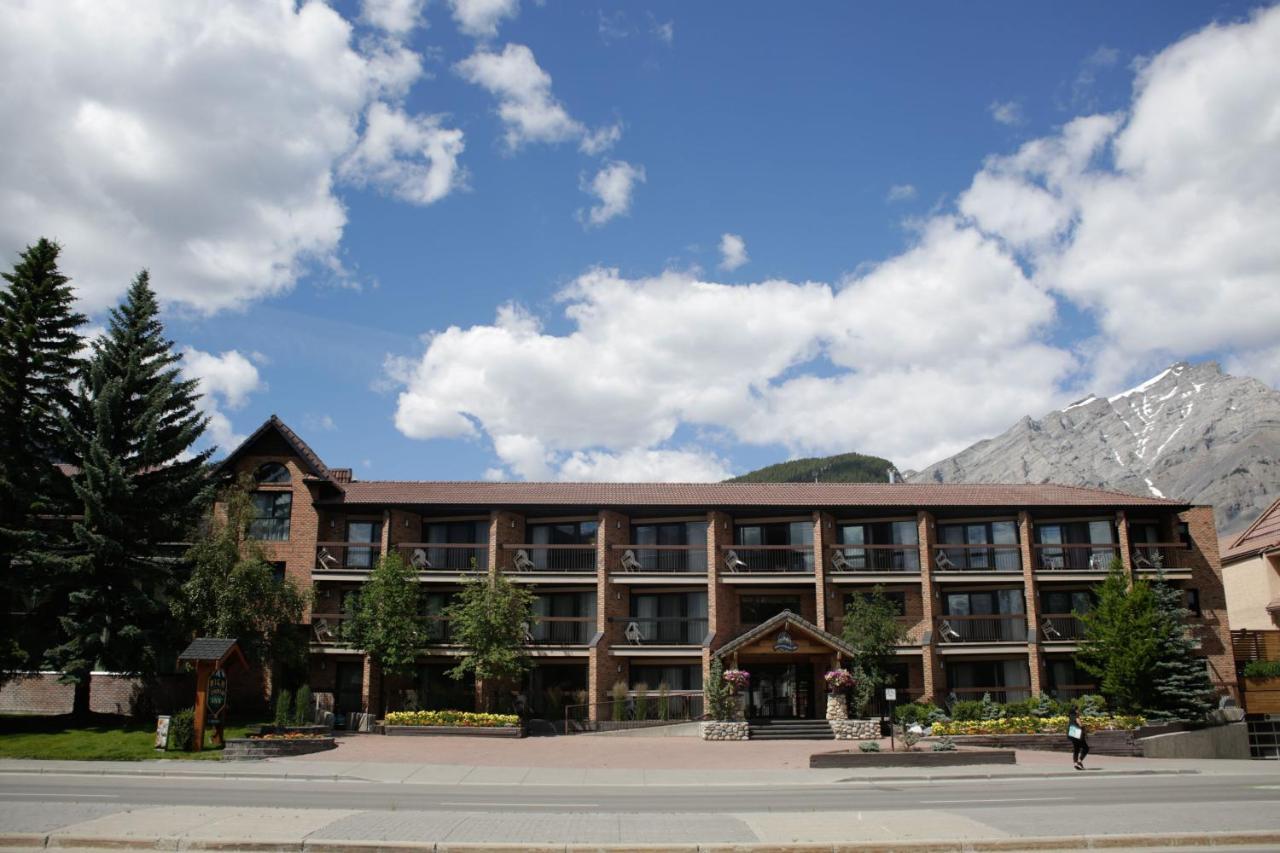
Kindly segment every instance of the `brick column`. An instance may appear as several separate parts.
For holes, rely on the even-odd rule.
[[[1018,523],[1019,553],[1022,569],[1027,629],[1028,662],[1030,690],[1033,695],[1041,693],[1043,680],[1043,658],[1041,646],[1038,589],[1035,573],[1034,550],[1032,546],[1034,531],[1030,513],[1024,510],[1018,513]]]
[[[1120,554],[1126,576],[1130,579],[1131,585],[1135,575],[1135,568],[1132,563],[1130,539],[1126,513],[1121,510],[1116,513],[1115,523],[1117,532],[1117,541]]]
[[[596,543],[596,631],[603,633],[603,638],[591,648],[588,660],[588,690],[592,704],[590,709],[591,719],[598,719],[602,706],[598,704],[606,700],[613,684],[627,673],[619,674],[617,670],[618,661],[609,656],[609,650],[620,626],[616,620],[629,612],[629,588],[625,585],[611,585],[609,575],[619,571],[622,551],[611,546],[629,544],[630,534],[630,521],[628,517],[610,509],[599,513]]]
[[[836,534],[833,517],[830,513],[814,512],[814,529],[813,538],[815,577],[815,624],[824,631],[831,631],[828,621],[828,596],[831,591],[827,583],[827,568],[826,555],[828,546],[836,542]]]
[[[723,582],[723,554],[720,547],[733,543],[733,522],[728,514],[720,511],[710,511],[707,516],[708,524],[707,528],[708,622],[709,628],[714,634],[710,647],[703,649],[704,684],[709,678],[712,653],[731,639],[730,635],[736,624],[737,615],[733,606],[734,598],[731,588]]]
[[[383,544],[384,554],[399,553],[397,546],[403,543],[420,541],[422,533],[421,528],[421,519],[417,514],[391,508],[384,516]]]
[[[489,558],[489,573],[494,574],[501,568],[509,568],[511,553],[500,546],[506,544],[524,544],[526,535],[524,515],[504,510],[495,510],[490,513]]]
[[[1193,630],[1201,642],[1201,653],[1206,657],[1211,681],[1221,690],[1229,692],[1238,702],[1239,696],[1227,612],[1217,534],[1212,507],[1196,506],[1178,515],[1178,520],[1188,523],[1190,541],[1191,587],[1198,590],[1202,615],[1199,620],[1192,619]]]
[[[380,716],[381,712],[382,690],[382,675],[379,667],[367,654],[363,659],[362,704],[366,712]]]
[[[933,580],[934,563],[933,558],[937,542],[936,523],[932,514],[921,510],[917,514],[919,557],[921,568],[921,593],[922,615],[930,642],[922,646],[922,658],[923,700],[940,702],[945,694],[945,680],[940,655],[937,649],[937,626],[936,619],[941,610],[937,597],[938,589]]]

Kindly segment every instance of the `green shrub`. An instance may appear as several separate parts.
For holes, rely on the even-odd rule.
[[[913,731],[905,727],[901,730],[900,738],[906,750],[909,751],[913,750],[921,738],[921,734]]]
[[[978,700],[959,700],[954,703],[951,708],[951,718],[956,721],[970,721],[984,719],[983,714],[983,703]]]
[[[283,729],[289,726],[294,712],[294,708],[290,691],[282,689],[278,691],[275,709],[274,724],[277,730]]]
[[[662,721],[667,721],[670,717],[670,689],[668,684],[664,682],[659,684],[658,693],[658,701],[657,705],[658,719]]]
[[[625,707],[627,695],[627,685],[621,681],[617,681],[611,689],[612,705],[612,720],[619,723],[625,719]]]
[[[989,720],[1001,719],[1004,715],[1004,710],[1000,703],[995,702],[989,693],[984,693],[980,701],[981,708],[980,715],[980,719]]]
[[[449,710],[428,710],[424,711],[400,711],[386,713],[385,722],[390,725],[470,727],[483,728],[506,727],[517,727],[520,723],[519,716],[512,714],[496,714]]]
[[[945,752],[956,751],[956,745],[950,737],[945,736],[940,739],[932,743],[931,748],[933,752]]]
[[[178,712],[171,717],[166,750],[171,751],[177,751],[188,752],[193,750],[195,741],[195,713],[194,708],[188,708]]]
[[[944,710],[930,703],[923,702],[919,703],[907,703],[897,707],[894,713],[896,723],[909,725],[913,724],[928,725],[941,719],[948,719]]]
[[[879,742],[874,740],[860,741],[858,747],[861,752],[866,753],[877,753],[881,751]]]
[[[1065,704],[1043,694],[1038,694],[1027,701],[1027,716],[1042,717],[1058,716],[1066,712]],[[1008,713],[1007,716],[1022,716],[1018,714]]]
[[[638,683],[635,689],[635,706],[634,719],[639,720],[646,720],[648,717],[648,686],[644,683]]]
[[[1275,661],[1251,661],[1245,664],[1243,674],[1245,677],[1254,678],[1269,678],[1280,677],[1280,660]]]
[[[303,685],[297,692],[293,721],[294,725],[309,725],[313,723],[314,717],[312,706],[312,694],[309,685]]]
[[[1096,716],[1100,716],[1105,714],[1107,709],[1107,702],[1103,696],[1094,694],[1089,694],[1080,697],[1072,703],[1078,710],[1081,715]]]

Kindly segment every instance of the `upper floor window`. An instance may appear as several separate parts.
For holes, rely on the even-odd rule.
[[[248,530],[248,537],[252,539],[275,541],[285,541],[289,540],[292,493],[285,491],[280,492],[256,492],[251,495],[252,510]]]
[[[1017,522],[1011,521],[994,521],[960,524],[949,524],[939,525],[939,545],[965,546],[942,549],[946,559],[953,566],[962,570],[995,571],[1021,571]]]
[[[256,483],[273,485],[280,484],[288,484],[291,480],[288,469],[282,464],[275,462],[268,462],[259,467],[255,474]]]
[[[352,544],[347,545],[345,566],[351,568],[371,568],[377,560],[383,525],[379,522],[360,521],[362,522],[347,522],[347,542]]]
[[[737,554],[739,558],[745,560],[748,571],[773,572],[814,572],[814,555],[812,550],[814,527],[812,520],[774,523],[745,524],[735,527],[735,544],[745,549]]]
[[[845,564],[851,570],[890,570],[919,571],[918,529],[916,521],[888,522],[840,524],[837,532],[840,545],[856,546],[841,549]],[[869,548],[855,547],[864,545],[901,547]]]
[[[669,572],[705,572],[707,568],[706,555],[707,525],[706,521],[679,522],[632,524],[632,544],[640,546],[632,551],[644,571]]]
[[[598,522],[594,520],[587,521],[529,524],[530,545],[574,545],[595,544]]]
[[[1039,554],[1039,568],[1105,571],[1112,560],[1118,557],[1115,530],[1111,521],[1105,520],[1043,523],[1036,526],[1036,538]]]

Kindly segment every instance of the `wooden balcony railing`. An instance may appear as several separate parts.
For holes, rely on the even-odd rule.
[[[790,573],[801,574],[814,572],[814,548],[808,545],[735,545],[724,547],[722,551],[722,569],[732,573]]]
[[[1071,642],[1081,640],[1084,636],[1084,626],[1083,621],[1076,613],[1041,613],[1039,617],[1041,638],[1047,643],[1058,642]]]
[[[1034,548],[1037,570],[1048,571],[1092,572],[1105,573],[1109,570],[1112,561],[1120,555],[1118,546],[1113,544],[1036,544]]]
[[[691,545],[648,545],[626,544],[611,546],[613,550],[622,552],[620,569],[624,572],[663,574],[706,574],[708,569],[706,547]]]
[[[565,545],[503,544],[504,569],[515,572],[592,573],[596,572],[596,546],[591,544]]]
[[[1142,543],[1135,546],[1131,553],[1131,561],[1134,568],[1141,572],[1155,572],[1191,568],[1191,552],[1188,546],[1178,543]]]
[[[530,645],[586,645],[594,635],[596,620],[594,616],[574,616],[570,617],[540,616],[529,629],[527,638]]]
[[[316,546],[316,561],[314,572],[318,573],[335,572],[368,572],[376,565],[381,555],[381,548],[379,544],[343,542],[318,542]]]
[[[624,625],[620,644],[635,645],[680,645],[701,646],[708,631],[708,619],[704,617],[618,617],[610,621]]]
[[[1027,628],[1025,614],[1004,614],[1000,615],[951,615],[938,617],[935,624],[938,641],[945,644],[1019,642],[1027,642]]]
[[[938,543],[933,555],[934,569],[939,572],[994,572],[1018,574],[1022,572],[1021,546],[1017,544],[962,544]]]
[[[410,566],[421,572],[441,571],[460,572],[483,572],[488,570],[488,545],[484,543],[401,543],[396,546],[402,559]]]
[[[919,573],[920,568],[918,545],[854,545],[838,544],[829,546],[828,564],[835,573]]]

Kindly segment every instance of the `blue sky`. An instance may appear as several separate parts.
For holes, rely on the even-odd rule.
[[[379,0],[265,10],[235,3],[210,11],[125,5],[116,39],[83,7],[82,33],[55,32],[58,2],[24,9],[7,51],[15,64],[56,35],[71,45],[45,59],[24,96],[4,96],[0,109],[27,112],[38,97],[37,129],[74,128],[71,140],[51,150],[34,134],[15,143],[22,165],[0,173],[1,246],[8,256],[43,233],[63,241],[66,263],[98,318],[137,267],[151,266],[175,341],[191,349],[225,444],[275,412],[301,432],[327,461],[374,479],[553,477],[706,479],[801,455],[859,449],[917,467],[1090,390],[1113,392],[1176,359],[1213,357],[1275,385],[1280,361],[1272,339],[1280,303],[1255,301],[1242,328],[1242,306],[1280,281],[1274,252],[1241,261],[1234,232],[1146,281],[1169,256],[1161,241],[1184,245],[1215,228],[1204,219],[1225,208],[1278,216],[1275,127],[1250,123],[1226,92],[1276,110],[1276,16],[1239,3],[910,4],[494,3],[509,13],[486,23],[474,1]],[[591,181],[618,165],[615,204],[591,221]],[[540,122],[514,128],[497,113],[504,99]],[[1130,235],[1109,219],[1128,209],[1152,220]],[[747,260],[728,265],[720,247],[725,234],[741,239]],[[498,66],[521,51],[549,80],[531,88],[529,66]],[[375,134],[378,105],[412,130]],[[1175,304],[1169,317],[1136,309],[1145,298]],[[1193,331],[1178,327],[1186,313],[1205,321]],[[616,127],[613,145],[590,141]],[[1240,179],[1242,163],[1264,191]]]

